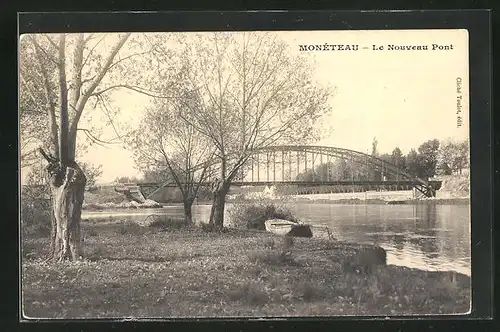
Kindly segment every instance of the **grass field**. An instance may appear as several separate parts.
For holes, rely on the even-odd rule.
[[[85,255],[83,260],[73,263],[46,264],[42,258],[47,251],[48,238],[32,235],[23,239],[22,287],[24,316],[35,318],[149,317],[162,318],[179,317],[290,316],[391,315],[439,314],[465,313],[469,310],[470,292],[470,278],[464,275],[442,272],[428,272],[393,266],[379,266],[369,275],[346,272],[342,266],[342,260],[357,250],[359,246],[318,239],[296,239],[290,258],[279,254],[281,239],[268,233],[231,230],[225,233],[208,233],[198,228],[186,229],[145,227],[118,222],[83,222]]]

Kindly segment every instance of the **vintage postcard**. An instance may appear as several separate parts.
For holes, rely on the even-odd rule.
[[[254,317],[459,315],[471,311],[471,286],[469,102],[469,36],[467,30],[438,30],[278,31],[22,34],[19,43],[19,91],[21,194],[20,204],[22,312],[24,319]]]

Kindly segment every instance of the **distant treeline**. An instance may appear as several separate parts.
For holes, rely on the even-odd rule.
[[[403,171],[424,179],[432,178],[437,175],[449,175],[455,173],[462,173],[463,170],[469,167],[469,145],[468,140],[460,141],[448,140],[441,142],[437,139],[428,140],[420,145],[417,150],[411,149],[408,154],[404,155],[399,147],[395,147],[391,153],[380,154],[377,149],[378,141],[374,139],[372,145],[372,155],[396,166]],[[313,169],[310,169],[299,174],[296,179],[301,181],[326,180],[334,181],[351,180],[357,180],[374,181],[386,179],[387,180],[393,180],[402,179],[401,175],[395,174],[390,174],[380,169],[375,169],[371,166],[367,164],[362,164],[339,158],[332,162],[319,165]]]

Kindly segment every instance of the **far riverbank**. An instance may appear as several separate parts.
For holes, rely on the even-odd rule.
[[[291,199],[285,196],[280,198],[271,199],[267,200],[271,203],[274,201],[279,202],[313,203],[318,204],[333,204],[346,205],[344,204],[359,205],[373,204],[386,205],[384,204],[395,205],[403,204],[410,205],[463,205],[470,204],[470,200],[469,198],[415,199],[400,200],[364,199],[353,198],[349,199],[322,199],[300,198],[295,198]],[[112,205],[104,203],[100,204],[84,205],[82,210],[89,211],[120,210],[121,209],[145,209],[174,206],[182,206],[182,202],[170,202],[168,203],[162,203],[155,206],[135,204],[130,204]],[[262,199],[238,199],[228,199],[226,202],[235,204],[242,203],[262,202]],[[194,205],[211,205],[211,201],[201,201],[201,200],[194,203]]]
[[[250,203],[265,200],[271,202],[275,201],[278,202],[284,201],[289,202],[305,203],[324,204],[338,204],[342,205],[347,204],[357,204],[361,205],[372,204],[379,204],[386,205],[384,204],[394,205],[399,204],[418,205],[423,204],[430,205],[434,204],[439,205],[465,205],[470,203],[470,198],[432,198],[416,199],[412,198],[402,199],[394,199],[368,198],[366,199],[354,197],[350,198],[331,198],[311,197],[312,195],[306,195],[309,197],[302,197],[298,196],[286,196],[273,198],[259,199],[229,199],[228,202],[235,203]],[[204,204],[211,204],[208,202]]]

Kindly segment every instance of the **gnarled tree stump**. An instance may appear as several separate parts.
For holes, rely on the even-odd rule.
[[[61,261],[66,259],[73,260],[77,260],[82,256],[81,233],[80,228],[82,204],[83,204],[86,181],[85,175],[79,166],[75,162],[70,166],[62,167],[53,164],[49,165],[49,174],[51,174],[51,186],[53,197],[53,210],[54,214],[52,236],[52,259],[55,261]]]

